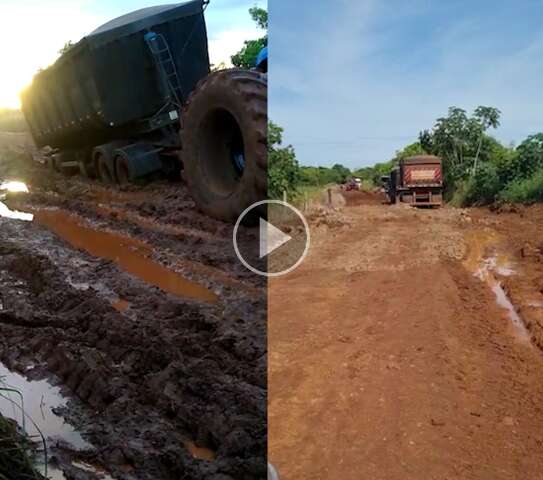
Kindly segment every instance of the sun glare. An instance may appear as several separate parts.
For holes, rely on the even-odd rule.
[[[20,92],[31,83],[34,75],[40,68],[45,68],[53,63],[58,57],[58,51],[68,41],[77,41],[106,20],[85,12],[82,7],[85,3],[77,0],[53,0],[45,2],[21,2],[17,0],[0,0],[0,57],[4,70],[0,78],[0,107],[20,108]]]
[[[101,9],[102,15],[95,14],[97,3],[108,4],[107,0],[100,2],[94,2],[87,0],[0,0],[0,59],[4,69],[0,77],[0,108],[20,108],[20,93],[30,84],[36,72],[51,65],[58,57],[58,52],[67,41],[76,42],[99,26],[110,20],[112,15]],[[230,65],[230,56],[241,48],[245,39],[258,37],[261,33],[252,25],[233,28],[227,30],[210,32],[209,45],[210,55],[212,63]],[[147,2],[139,0],[138,6],[145,6]],[[150,6],[156,3],[148,0]]]
[[[28,188],[25,183],[17,181],[8,181],[10,182],[5,182],[1,184],[0,185],[0,191],[3,190],[14,193],[27,193],[29,192]]]

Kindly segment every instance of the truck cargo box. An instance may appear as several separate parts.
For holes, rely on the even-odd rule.
[[[178,122],[178,113],[168,107],[168,99],[153,55],[145,36],[152,31],[165,40],[176,70],[181,101],[185,100],[199,80],[207,76],[209,72],[208,47],[202,0],[195,0],[186,3],[145,8],[111,21],[91,33],[58,59],[56,63],[35,76],[32,84],[22,95],[22,108],[37,146],[42,147],[48,145],[54,148],[84,148],[159,128],[168,123]]]
[[[403,185],[405,187],[414,187],[433,186],[438,187],[442,185],[442,171],[441,160],[438,156],[423,155],[419,156],[411,157],[400,162],[400,167],[402,171]]]

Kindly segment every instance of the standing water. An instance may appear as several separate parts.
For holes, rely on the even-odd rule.
[[[468,255],[464,263],[467,269],[471,271],[478,278],[489,286],[495,295],[497,304],[506,311],[513,329],[512,333],[523,344],[531,345],[530,339],[530,335],[522,319],[513,305],[497,275],[504,277],[515,274],[508,256],[502,253],[494,253],[489,256],[488,251],[495,250],[500,240],[496,232],[486,230],[473,232],[467,237],[468,245]]]
[[[56,440],[61,440],[67,443],[76,450],[87,450],[93,448],[91,444],[84,440],[80,433],[58,416],[53,413],[53,409],[67,405],[67,400],[60,394],[60,388],[52,385],[47,380],[33,381],[27,380],[24,376],[11,371],[0,363],[0,411],[3,416],[17,421],[20,427],[24,429],[26,434],[36,442],[40,442],[40,431],[49,447]],[[48,466],[47,477],[53,480],[65,480],[64,474],[59,470]],[[45,467],[42,461],[37,468],[45,474]],[[10,389],[20,393],[15,393],[8,390]]]
[[[34,216],[29,213],[14,211],[10,210],[4,203],[0,201],[0,217],[26,221],[32,221]],[[28,188],[24,183],[15,181],[11,181],[7,182],[0,183],[0,200],[2,200],[3,196],[1,192],[24,193],[28,193]]]

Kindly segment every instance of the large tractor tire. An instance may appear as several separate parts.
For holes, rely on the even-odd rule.
[[[98,178],[102,183],[110,185],[117,183],[115,163],[114,153],[116,149],[126,144],[124,142],[116,141],[101,145],[94,148],[92,154],[92,161]]]
[[[213,72],[198,84],[186,103],[182,115],[180,135],[181,139],[181,159],[184,169],[184,175],[197,206],[205,213],[220,220],[232,222],[250,205],[267,198],[267,83],[266,76],[258,72],[235,69]]]

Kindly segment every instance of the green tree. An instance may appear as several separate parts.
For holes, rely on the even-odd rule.
[[[476,173],[479,156],[483,142],[483,138],[487,129],[491,127],[495,129],[500,125],[500,121],[499,121],[501,113],[499,109],[492,107],[480,106],[475,109],[472,121],[475,121],[475,128],[479,127],[479,140],[476,155],[474,161],[474,165],[473,172]]]
[[[260,51],[267,45],[268,41],[267,34],[258,39],[245,41],[242,49],[231,57],[232,64],[237,67],[249,69],[254,67],[256,63],[256,59]],[[251,16],[251,17],[256,23],[260,29],[267,31],[268,25],[268,12],[264,9],[255,6],[248,10]]]
[[[494,141],[486,133],[489,127],[498,127],[501,112],[495,107],[478,106],[470,117],[464,109],[453,106],[449,108],[447,117],[438,118],[432,130],[425,130],[419,133],[419,141],[421,145],[427,152],[440,156],[443,160],[446,187],[450,190],[460,180],[465,179],[476,172],[478,161],[488,161],[491,155],[491,151]]]
[[[74,43],[71,41],[69,41],[64,44],[64,45],[58,52],[59,55],[62,55],[66,53],[74,47]]]
[[[282,141],[283,129],[272,122],[269,122],[268,127],[268,193],[271,198],[282,198],[283,192],[287,192],[291,196],[296,194],[297,187],[301,179],[300,168],[292,145],[282,146]]]
[[[337,178],[336,184],[337,183],[342,183],[346,181],[352,174],[350,170],[346,167],[340,164],[334,164],[332,167],[332,171],[336,174]]]
[[[530,136],[517,147],[517,151],[519,156],[516,174],[515,177],[521,178],[525,178],[532,175],[538,170],[543,168],[543,132]]]
[[[396,152],[396,154],[393,160],[397,161],[414,156],[419,155],[423,155],[427,154],[427,150],[425,150],[420,142],[415,142],[408,145],[401,150]]]
[[[300,166],[300,183],[304,185],[317,186],[322,186],[322,180],[320,174],[319,168],[312,166]]]
[[[268,13],[265,9],[254,6],[256,7],[249,8],[249,12],[252,18],[262,30],[268,30]]]

